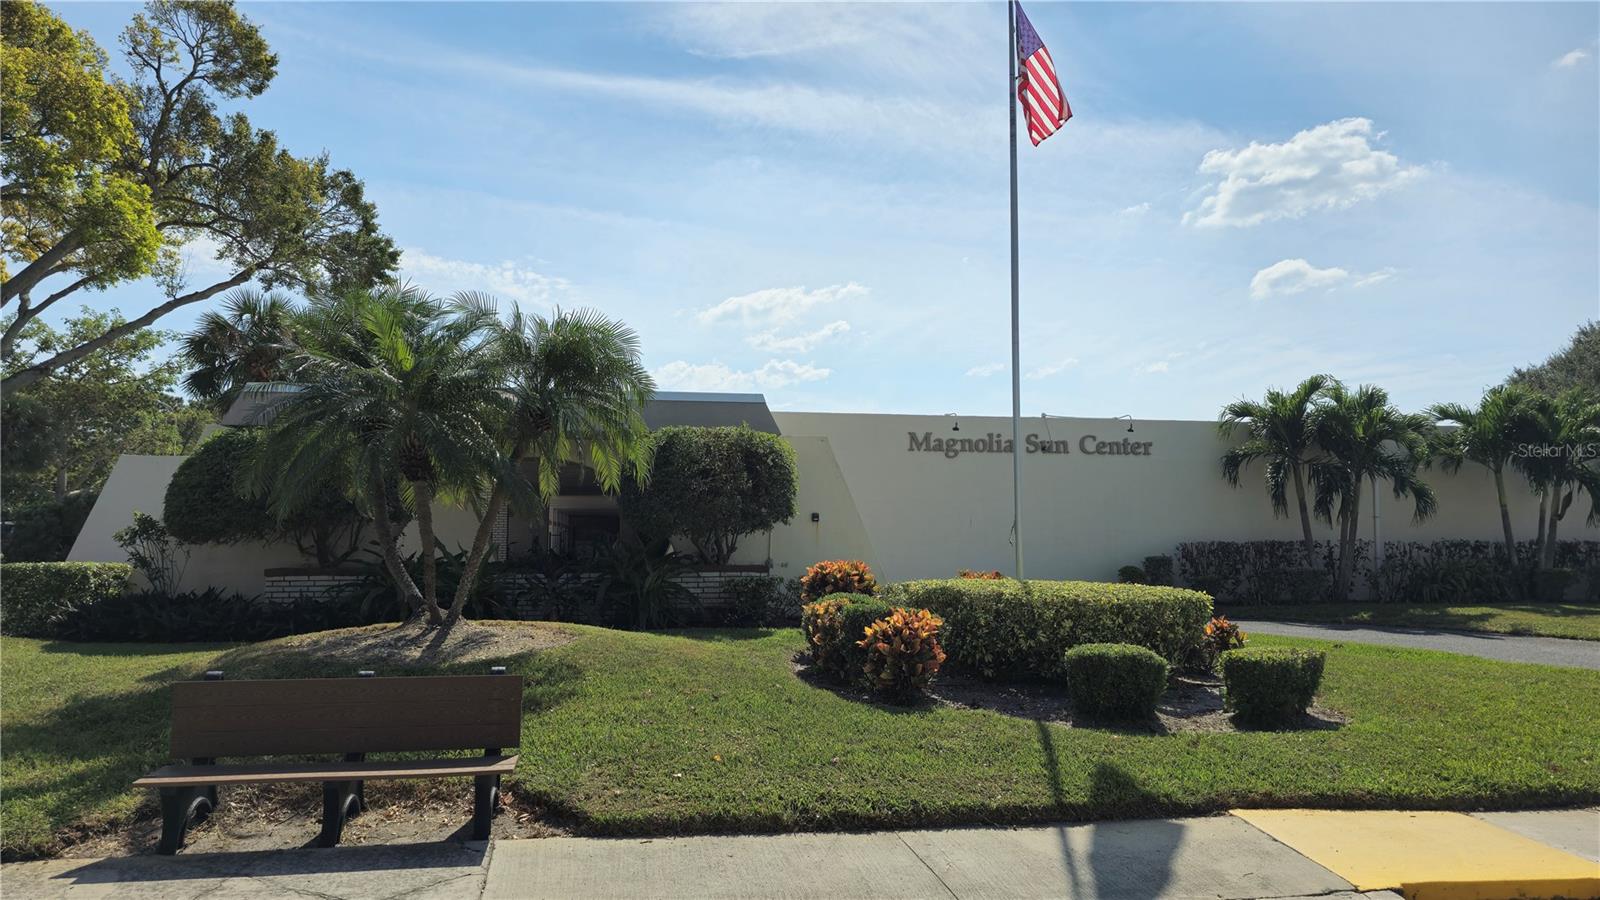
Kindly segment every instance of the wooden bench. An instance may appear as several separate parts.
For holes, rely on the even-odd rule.
[[[220,786],[282,782],[322,782],[323,818],[318,846],[336,846],[345,821],[365,808],[364,783],[369,780],[471,776],[474,780],[473,839],[486,840],[499,796],[500,777],[513,771],[519,756],[501,754],[501,748],[517,748],[521,740],[522,679],[497,667],[487,676],[372,677],[225,681],[221,672],[207,672],[205,680],[172,684],[171,753],[188,764],[163,766],[133,783],[158,790],[163,820],[160,853],[173,854],[182,846],[189,821],[202,821],[218,806]],[[464,749],[481,750],[482,756],[369,762],[368,753],[414,753]],[[287,761],[218,765],[220,757],[316,756],[337,754],[339,759],[320,762]]]

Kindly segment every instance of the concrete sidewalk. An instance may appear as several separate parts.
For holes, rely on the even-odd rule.
[[[330,900],[528,900],[535,898],[999,898],[1056,897],[1145,898],[1399,898],[1375,887],[1425,877],[1416,898],[1500,895],[1462,890],[1463,885],[1438,881],[1440,861],[1420,851],[1430,845],[1458,846],[1456,839],[1433,841],[1441,826],[1474,836],[1474,858],[1505,859],[1522,878],[1592,874],[1600,893],[1600,809],[1525,813],[1328,813],[1345,819],[1321,833],[1304,825],[1321,814],[1275,812],[1252,825],[1252,811],[1204,818],[1126,821],[1024,828],[969,828],[886,832],[630,839],[551,838],[477,844],[424,844],[19,863],[0,868],[0,890],[8,898],[154,897],[267,900],[314,897]],[[1419,853],[1390,852],[1380,869],[1363,855],[1365,845],[1392,852],[1398,842],[1414,841]]]

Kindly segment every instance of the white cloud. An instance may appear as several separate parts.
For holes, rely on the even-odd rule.
[[[1575,49],[1566,53],[1551,62],[1551,66],[1559,68],[1571,68],[1575,67],[1584,60],[1589,58],[1589,53],[1582,49]]]
[[[1422,167],[1402,164],[1394,154],[1374,148],[1371,143],[1384,135],[1374,135],[1371,121],[1365,118],[1346,118],[1301,131],[1283,144],[1252,144],[1240,150],[1215,149],[1205,154],[1198,171],[1217,178],[1197,209],[1184,214],[1183,223],[1201,227],[1233,226],[1247,227],[1282,218],[1298,218],[1315,211],[1342,209],[1411,181],[1425,172]]]
[[[1051,377],[1062,373],[1078,364],[1079,359],[1071,357],[1037,367],[1026,373],[1025,378],[1032,380],[1038,380]]]
[[[517,301],[548,306],[553,304],[557,295],[571,287],[565,279],[545,275],[511,260],[490,264],[434,256],[419,248],[405,248],[400,263],[400,275],[432,291],[448,293],[464,290],[478,290]]]
[[[757,321],[772,325],[778,325],[791,322],[812,308],[847,298],[867,296],[868,289],[854,282],[808,290],[804,287],[770,288],[728,298],[698,313],[699,321],[707,324],[734,318],[747,322]]]
[[[1168,361],[1163,360],[1151,363],[1144,366],[1139,369],[1140,374],[1161,374],[1169,372],[1170,365]]]
[[[1007,369],[1007,363],[988,363],[975,366],[968,369],[964,374],[969,377],[989,377]]]
[[[1151,208],[1150,202],[1141,202],[1141,203],[1127,207],[1121,210],[1119,215],[1127,217],[1134,217],[1141,216],[1148,212]]]
[[[1348,280],[1351,276],[1348,271],[1340,267],[1317,268],[1304,259],[1285,259],[1264,268],[1255,273],[1249,286],[1252,298],[1261,299],[1276,295],[1291,295],[1318,288],[1332,288]]]
[[[680,360],[667,363],[651,373],[660,388],[671,390],[742,392],[777,389],[798,383],[824,380],[831,375],[831,370],[788,359],[772,359],[755,370],[735,370],[721,363],[695,364]]]
[[[1394,276],[1395,270],[1391,267],[1387,267],[1358,278],[1351,287],[1361,288],[1380,283],[1388,280]]]
[[[1257,271],[1250,281],[1251,298],[1262,299],[1273,296],[1298,294],[1309,290],[1322,289],[1332,290],[1346,284],[1353,288],[1364,288],[1387,281],[1395,275],[1395,268],[1387,267],[1366,274],[1356,273],[1340,267],[1318,268],[1302,258],[1285,259]]]
[[[838,320],[811,332],[785,337],[778,337],[775,329],[749,336],[746,341],[756,349],[772,353],[803,353],[811,350],[829,338],[850,331],[849,321]]]

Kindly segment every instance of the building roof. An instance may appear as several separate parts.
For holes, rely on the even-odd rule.
[[[651,430],[673,425],[716,426],[734,426],[745,424],[756,430],[776,434],[780,432],[762,393],[658,392],[645,408],[644,417]],[[298,386],[250,382],[220,419],[222,425],[235,427],[262,424],[270,420],[273,408],[299,390]]]

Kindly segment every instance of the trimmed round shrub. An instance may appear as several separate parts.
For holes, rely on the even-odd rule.
[[[1169,586],[1174,585],[1174,562],[1172,557],[1167,555],[1153,555],[1145,557],[1143,564],[1143,569],[1145,576],[1145,582],[1152,585]]]
[[[1077,710],[1092,718],[1145,719],[1154,713],[1156,703],[1166,688],[1169,670],[1166,660],[1147,648],[1124,643],[1092,643],[1073,647],[1064,654],[1062,667],[1068,695]]]
[[[641,534],[663,539],[680,536],[690,541],[704,561],[719,565],[727,564],[743,535],[770,530],[794,515],[798,480],[795,451],[783,437],[745,427],[670,426],[654,432],[652,467],[648,480],[624,479],[619,501],[623,517]]]
[[[870,623],[857,646],[865,650],[864,673],[869,684],[875,689],[900,702],[908,702],[921,695],[946,658],[938,640],[938,633],[943,620],[925,610],[910,610],[895,607],[887,617]]]
[[[877,594],[877,581],[869,566],[864,561],[835,560],[819,562],[809,567],[800,580],[802,602],[812,602],[836,594],[857,594],[870,596]]]
[[[80,611],[119,597],[127,587],[133,570],[129,564],[101,562],[20,562],[0,564],[0,627],[6,635],[43,638],[64,636],[70,622]]]
[[[225,429],[205,442],[177,468],[166,490],[161,518],[174,537],[188,544],[228,544],[251,540],[264,540],[273,533],[275,524],[264,499],[247,497],[240,488],[241,474],[258,442],[257,433],[250,429]]]
[[[1261,725],[1291,724],[1300,718],[1309,707],[1319,686],[1324,668],[1325,654],[1321,651],[1279,647],[1261,648],[1248,647],[1225,652],[1221,658],[1225,705],[1243,722]]]
[[[944,619],[940,640],[951,661],[987,677],[1058,677],[1061,673],[1063,654],[1072,647],[1088,643],[1128,643],[1148,648],[1175,665],[1190,657],[1203,639],[1203,628],[1212,616],[1211,597],[1196,591],[1169,587],[1107,583],[962,579],[898,582],[884,593],[891,605],[927,609]]]

